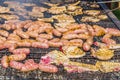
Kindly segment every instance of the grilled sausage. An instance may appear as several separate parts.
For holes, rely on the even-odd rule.
[[[49,46],[54,47],[59,47],[63,45],[63,43],[61,42],[56,42],[48,41]]]
[[[48,39],[52,39],[53,37],[53,35],[49,34],[40,34],[39,37],[41,38]]]
[[[92,45],[93,43],[93,37],[89,37],[86,41],[89,45]]]
[[[25,32],[24,32],[20,29],[15,30],[13,33],[16,34],[21,37],[27,39],[29,38],[29,35]]]
[[[89,51],[91,47],[86,41],[83,45],[83,50],[88,51]]]
[[[9,64],[8,60],[9,62],[8,56],[4,55],[6,56],[3,56],[1,60],[1,64],[4,68],[8,68]]]
[[[10,61],[12,60],[17,61],[25,60],[24,59],[26,58],[26,54],[14,54],[9,56],[8,57]]]
[[[25,72],[32,71],[38,69],[38,64],[33,61],[35,60],[31,59],[27,59],[29,60],[26,60],[24,66],[23,65],[20,71]]]
[[[54,35],[60,37],[62,34],[57,30],[55,29],[52,31]]]
[[[54,73],[58,72],[58,68],[56,66],[52,65],[48,65],[39,63],[39,69],[44,72]]]
[[[3,37],[8,37],[9,33],[8,32],[4,30],[0,30],[0,35],[5,36]]]
[[[24,54],[28,55],[30,53],[30,49],[28,48],[20,48],[13,50],[13,54]]]
[[[78,38],[78,35],[76,34],[66,34],[64,35],[63,35],[62,39],[73,39]]]
[[[25,64],[15,61],[10,61],[10,67],[15,69],[20,70],[24,65]]]
[[[33,42],[32,45],[32,47],[39,48],[49,48],[49,45],[47,43],[37,42]]]

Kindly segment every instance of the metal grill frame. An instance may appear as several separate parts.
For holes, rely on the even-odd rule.
[[[97,72],[93,72],[77,73],[68,73],[65,71],[63,69],[62,65],[57,67],[59,68],[59,72],[55,74],[45,73],[38,70],[32,71],[33,72],[23,73],[18,71],[14,69],[9,68],[5,69],[0,66],[0,80],[120,80],[120,72],[108,73],[104,74],[106,73]],[[96,23],[95,24],[101,25],[102,27],[102,24],[100,23],[104,22],[103,27],[104,26],[107,25],[108,28],[108,26],[113,27],[115,27],[119,29],[120,29],[120,22],[115,16],[112,12],[110,12],[107,14],[109,17],[110,21],[106,22],[108,21],[105,22],[104,21]],[[52,50],[56,49],[54,48],[46,49],[39,49],[31,48],[31,54],[27,57],[30,58],[34,58],[35,61],[37,61],[40,59],[40,55],[41,56]],[[96,62],[96,58],[95,60],[94,58],[87,55],[87,56],[84,57],[76,60],[77,59],[71,59],[74,61],[89,63],[92,62],[90,63],[94,63]],[[111,61],[117,59],[115,60],[120,62],[120,52],[116,52],[115,58],[111,59]],[[103,10],[104,11],[109,11],[108,7],[104,4],[99,4],[100,6]],[[11,54],[6,50],[2,50],[4,51],[0,51],[0,57],[1,57],[5,54]],[[120,39],[119,38],[116,40],[120,42]],[[103,1],[101,0],[96,0],[99,1]],[[89,23],[89,24],[93,24],[94,23]],[[57,49],[59,48],[55,48]]]

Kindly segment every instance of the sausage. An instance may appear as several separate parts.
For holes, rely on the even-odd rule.
[[[101,36],[105,34],[105,29],[102,27],[97,25],[93,25],[94,30],[95,32],[95,36]]]
[[[83,50],[88,51],[89,51],[91,47],[86,41],[83,45]]]
[[[63,33],[69,30],[65,28],[56,27],[56,31],[57,30],[62,33]]]
[[[50,65],[46,64],[43,64],[39,63],[39,69],[44,72],[54,73],[58,72],[58,68],[56,66],[52,65],[48,64]]]
[[[67,35],[63,35],[62,39],[73,39],[78,38],[78,35],[76,34],[65,34]]]
[[[59,47],[63,45],[63,43],[61,42],[56,42],[48,41],[48,45],[52,47]]]
[[[98,47],[102,48],[106,48],[108,46],[104,43],[98,42],[94,42],[93,44]]]
[[[93,37],[89,37],[86,41],[89,45],[92,45],[93,43]]]
[[[53,35],[47,34],[40,34],[39,37],[41,38],[48,39],[52,39],[53,37]]]
[[[55,29],[52,31],[54,35],[60,37],[62,34],[57,30]]]
[[[112,39],[109,39],[113,36],[111,34],[107,34],[103,36],[102,41],[103,42],[107,44],[108,45],[115,45],[116,43],[116,41]]]
[[[30,26],[31,28],[31,25],[34,25],[34,22],[31,22],[24,25],[25,30],[26,28],[27,30]]]
[[[87,28],[91,36],[94,36],[95,34],[94,28],[92,26],[88,25],[87,24]]]
[[[0,43],[0,50],[5,49],[6,48],[3,43]]]
[[[0,30],[0,35],[5,36],[3,37],[8,37],[9,33],[8,32],[4,30]]]
[[[70,42],[67,40],[62,39],[61,38],[60,43],[61,41],[64,46]]]
[[[47,43],[37,42],[33,42],[32,45],[32,47],[39,48],[49,48],[49,45]]]
[[[0,37],[0,41],[4,42],[5,40],[6,42],[6,38],[1,36]]]
[[[38,32],[34,31],[29,31],[27,32],[26,32],[29,36],[34,38],[38,37]]]
[[[21,21],[15,22],[16,26],[16,29],[21,28],[22,28],[27,24],[33,21],[29,20],[25,20],[27,21]]]
[[[75,23],[76,24],[70,24],[68,27],[67,25],[67,29],[71,30],[78,29],[81,27],[80,25]]]
[[[9,62],[8,56],[4,55],[6,56],[3,56],[1,60],[1,64],[4,68],[8,68],[9,64],[8,60]]]
[[[11,28],[11,23],[6,23],[8,24],[4,24],[0,27],[6,30],[10,30]]]
[[[116,41],[112,39],[108,39],[110,38],[103,40],[105,41],[102,40],[105,44],[110,45],[116,45]]]
[[[24,65],[25,64],[15,61],[10,61],[10,64],[9,64],[11,68],[18,69],[16,70],[21,70],[21,69]]]
[[[51,35],[53,30],[53,28],[49,27],[51,28],[47,28],[46,26],[45,31],[46,33]]]
[[[24,54],[28,55],[30,53],[30,49],[28,48],[20,48],[13,50],[12,54],[13,53],[14,54]]]
[[[33,63],[35,63],[33,59],[27,59],[29,60],[25,60],[25,65],[35,64]]]
[[[68,45],[75,46],[82,47],[83,43],[84,42],[80,39],[72,39],[74,40],[70,40],[68,44]]]
[[[43,38],[37,37],[36,36],[36,40],[43,43],[48,43],[48,40]]]
[[[38,29],[38,33],[42,33],[45,32],[45,28],[41,27]]]
[[[120,30],[118,30],[114,28],[107,28],[105,29],[106,33],[108,33],[114,36],[120,36]]]
[[[24,59],[26,58],[26,54],[14,54],[9,56],[8,57],[10,61],[12,60],[17,61],[25,60]]]
[[[11,40],[18,41],[22,39],[18,36],[19,35],[14,34],[10,34],[7,39],[7,40]]]
[[[0,37],[0,44],[3,44],[6,40],[6,38],[1,36]]]
[[[70,34],[77,34],[73,32],[75,31],[74,30],[71,30],[64,32],[63,35]]]
[[[72,42],[77,42],[82,44],[84,42],[80,39],[73,39],[69,41]]]
[[[24,32],[20,29],[15,30],[13,33],[16,34],[21,37],[27,39],[29,38],[29,35],[25,32]]]
[[[28,30],[29,31],[33,31],[39,29],[40,26],[34,23],[34,24],[29,27]]]
[[[70,42],[66,42],[65,46],[73,46],[82,47],[82,43],[78,42],[72,42],[68,41]]]
[[[9,52],[12,52],[15,48],[16,50],[17,45],[15,44],[11,44],[8,48]]]
[[[26,59],[24,66],[23,65],[20,71],[24,72],[31,71],[38,69],[38,64],[33,61],[32,59],[28,59],[27,61]]]
[[[6,48],[10,48],[11,51],[14,47],[14,49],[18,46],[16,45],[17,41],[9,40],[7,42],[6,40],[3,46]]]
[[[29,39],[24,39],[22,40],[21,40],[18,42],[17,43],[18,47],[19,46],[31,47],[33,42],[35,42],[35,40]]]
[[[78,34],[78,37],[76,38],[84,39],[88,39],[90,36],[87,34]]]
[[[87,32],[87,30],[83,29],[77,29],[72,32],[76,34],[83,33]]]
[[[58,38],[53,38],[53,39],[49,41],[53,42],[59,42],[61,40]]]

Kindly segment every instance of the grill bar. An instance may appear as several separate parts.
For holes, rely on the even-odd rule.
[[[111,12],[107,13],[107,14],[114,24],[120,29],[120,22],[115,15]],[[99,4],[103,9],[104,11],[105,9],[105,12],[109,11],[109,9],[105,4],[99,3]],[[99,1],[103,1],[101,0],[96,0]]]
[[[38,70],[37,70],[30,72],[26,73],[20,72],[14,69],[9,68],[5,69],[0,66],[0,80],[120,80],[120,72],[109,73],[105,74],[100,72],[92,72],[76,73],[68,73],[65,71],[63,69],[62,65],[57,67],[59,68],[59,72],[55,74],[45,73]],[[109,12],[107,15],[109,16],[108,20],[102,21],[95,23],[85,23],[87,24],[91,24],[91,25],[95,24],[105,27],[112,27],[120,29],[120,23],[116,17],[114,16],[112,12]],[[39,62],[40,57],[44,55],[50,51],[52,50],[59,49],[57,48],[41,49],[31,48],[31,54],[26,58],[28,59],[32,59],[32,58],[37,62]],[[73,61],[88,63],[93,64],[97,61],[96,59],[88,55],[85,56],[79,59],[70,59]],[[111,60],[112,61],[116,61],[120,62],[120,52],[116,50],[115,55]],[[98,9],[102,11],[104,12],[105,11],[109,11],[109,10],[105,4],[99,4],[101,8]],[[7,51],[9,50],[2,50],[4,51],[0,51],[0,59],[3,55],[7,54],[7,55],[11,54]],[[93,9],[83,5],[84,10]],[[81,16],[76,16],[75,19],[81,18],[81,17],[85,15],[79,15]],[[40,2],[36,2],[40,0],[32,1],[30,0],[30,2],[33,2],[38,4]],[[120,38],[115,38],[117,42],[120,42]],[[89,1],[93,1],[91,0],[83,0],[83,2],[86,1],[86,2]],[[29,2],[29,0],[24,0],[25,2]],[[96,0],[99,1],[103,1],[101,0]],[[82,22],[77,21],[80,23]],[[89,54],[88,52],[87,54]]]

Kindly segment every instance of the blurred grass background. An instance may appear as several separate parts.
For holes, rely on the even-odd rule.
[[[112,9],[119,7],[120,7],[120,2],[118,3],[111,3],[109,7]],[[113,11],[113,12],[118,19],[120,20],[120,9],[118,10]]]
[[[113,11],[113,12],[120,21],[120,10],[117,10]]]

